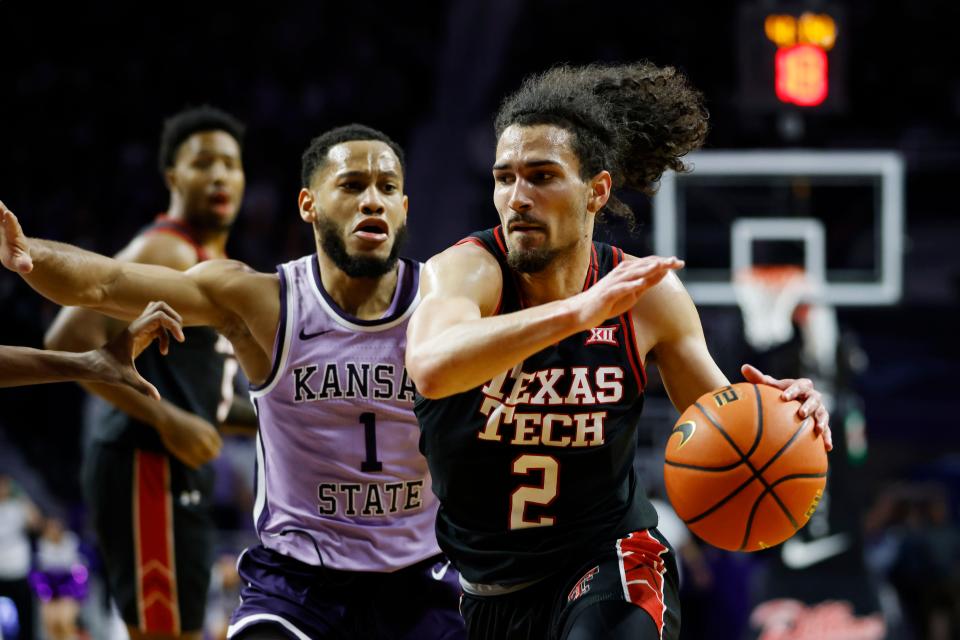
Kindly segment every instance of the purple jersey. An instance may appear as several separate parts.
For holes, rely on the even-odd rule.
[[[419,428],[413,412],[414,388],[404,367],[407,323],[418,302],[419,262],[400,260],[397,289],[389,309],[381,319],[369,321],[353,318],[341,310],[322,286],[316,254],[280,266],[281,316],[275,344],[273,370],[264,384],[251,390],[260,423],[257,446],[257,484],[254,518],[262,546],[308,564],[349,571],[390,572],[440,553],[433,530],[438,504],[433,494],[426,462],[418,450]]]

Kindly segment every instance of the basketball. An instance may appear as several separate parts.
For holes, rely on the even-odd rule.
[[[805,425],[797,413],[801,403],[780,399],[781,390],[765,385],[739,383],[704,394],[681,415],[673,429],[666,448],[664,475],[668,496],[677,513],[694,533],[714,546],[733,551],[754,551],[771,547],[783,542],[803,527],[817,507],[825,485],[828,465],[822,438],[813,434],[813,419]]]

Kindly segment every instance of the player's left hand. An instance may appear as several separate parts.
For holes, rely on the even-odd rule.
[[[90,353],[94,359],[97,370],[101,371],[105,382],[127,385],[139,392],[159,400],[160,396],[156,388],[142,377],[135,368],[134,360],[153,340],[158,340],[161,353],[166,354],[169,348],[170,334],[179,342],[184,342],[181,316],[164,302],[151,302],[140,316],[102,348]]]
[[[23,274],[29,273],[33,269],[33,264],[29,249],[29,244],[15,215],[0,200],[0,264],[12,271]]]
[[[740,370],[747,381],[752,383],[769,385],[782,390],[781,398],[788,401],[793,400],[799,401],[801,405],[797,413],[803,420],[814,420],[814,434],[823,436],[825,449],[829,452],[833,448],[831,431],[829,425],[829,414],[822,402],[822,394],[815,389],[811,380],[805,378],[795,379],[777,379],[763,373],[751,365],[745,363]]]

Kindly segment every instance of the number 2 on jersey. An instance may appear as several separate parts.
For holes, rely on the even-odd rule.
[[[541,516],[536,520],[528,520],[524,518],[524,512],[528,503],[545,506],[551,504],[558,494],[558,461],[551,456],[526,454],[521,456],[514,461],[512,471],[514,475],[527,475],[533,471],[542,471],[542,482],[539,486],[521,485],[511,495],[511,503],[510,526],[511,530],[554,525],[556,519],[551,516]]]

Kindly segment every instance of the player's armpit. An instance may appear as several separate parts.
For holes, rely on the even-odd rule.
[[[197,264],[185,274],[194,282],[202,294],[216,310],[217,322],[209,323],[231,341],[243,364],[245,344],[252,338],[260,351],[269,357],[272,353],[280,317],[280,289],[279,278],[276,273],[259,273],[242,262],[231,260],[211,260]]]

